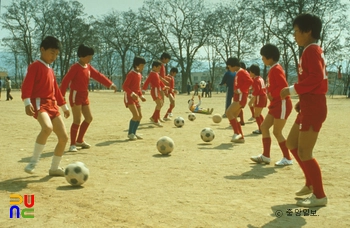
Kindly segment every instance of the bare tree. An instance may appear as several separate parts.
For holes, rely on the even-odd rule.
[[[206,15],[208,15],[208,10],[205,6],[204,2],[200,0],[187,1],[185,0],[167,0],[163,1],[157,0],[147,0],[140,11],[142,20],[146,23],[158,33],[159,41],[160,45],[167,48],[167,52],[171,53],[172,59],[176,60],[181,68],[182,82],[181,91],[185,92],[188,80],[191,76],[191,70],[193,62],[199,50],[207,41],[209,33],[206,21]]]

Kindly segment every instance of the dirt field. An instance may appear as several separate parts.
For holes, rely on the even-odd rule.
[[[32,118],[25,115],[23,104],[20,99],[20,91],[13,91],[14,101],[5,101],[3,91],[0,105],[2,113],[0,117],[1,128],[0,146],[2,161],[0,168],[0,227],[197,227],[350,227],[349,207],[350,145],[350,100],[340,96],[328,100],[329,115],[323,127],[314,151],[322,170],[325,190],[329,200],[328,207],[311,209],[316,216],[299,215],[297,207],[294,192],[303,186],[304,180],[301,170],[296,162],[291,166],[280,168],[273,165],[282,155],[275,139],[272,139],[271,165],[259,165],[251,163],[250,156],[260,154],[262,149],[261,135],[252,135],[251,132],[256,129],[256,123],[247,121],[251,115],[248,108],[244,108],[246,124],[243,129],[246,135],[246,144],[234,144],[229,141],[233,133],[227,119],[218,124],[212,123],[211,116],[196,114],[197,118],[193,123],[187,120],[188,111],[187,106],[188,95],[177,95],[174,116],[182,116],[186,120],[183,128],[176,128],[172,121],[165,123],[163,128],[158,128],[148,122],[155,105],[148,94],[147,101],[142,104],[143,116],[138,133],[143,134],[144,140],[129,141],[126,136],[131,113],[124,106],[121,93],[114,93],[110,91],[90,92],[91,109],[94,119],[88,130],[85,140],[92,145],[92,148],[75,152],[66,152],[60,165],[65,166],[75,161],[83,161],[90,170],[89,180],[80,188],[71,188],[63,177],[49,177],[48,172],[56,140],[55,134],[51,135],[43,153],[35,175],[30,175],[22,171],[32,154],[35,138],[39,131],[39,124]],[[9,218],[10,201],[10,193],[35,195],[34,218]],[[175,142],[175,148],[171,156],[161,156],[156,149],[156,140],[162,136],[170,136]],[[214,107],[214,113],[224,114],[225,93],[214,94],[212,98],[203,98],[202,107]],[[217,136],[210,144],[201,141],[199,134],[203,127],[211,127]],[[286,138],[295,117],[294,111],[288,121],[284,131]],[[68,132],[72,121],[71,117],[65,121]],[[288,216],[287,211],[293,212]],[[165,113],[164,107],[161,114]]]

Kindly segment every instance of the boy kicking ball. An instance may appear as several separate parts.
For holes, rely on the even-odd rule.
[[[58,142],[55,148],[49,173],[50,176],[64,176],[64,168],[59,167],[62,156],[64,152],[68,137],[65,126],[60,114],[58,106],[60,106],[64,112],[64,116],[68,118],[70,114],[69,110],[57,84],[54,72],[49,65],[54,62],[59,52],[60,46],[60,41],[54,37],[48,35],[42,42],[40,46],[41,58],[30,65],[29,65],[27,73],[22,86],[22,98],[24,102],[26,114],[35,118],[39,123],[41,127],[41,130],[38,136],[37,136],[32,157],[29,164],[25,168],[26,173],[33,174],[47,140],[52,131],[57,135]]]

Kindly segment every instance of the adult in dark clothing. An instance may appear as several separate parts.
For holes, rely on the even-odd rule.
[[[225,111],[231,105],[233,97],[234,91],[234,81],[236,74],[236,72],[232,72],[227,69],[227,71],[224,75],[220,84],[218,85],[226,85],[227,89],[226,90],[226,96]],[[224,115],[223,113],[223,117],[226,117],[225,113]]]

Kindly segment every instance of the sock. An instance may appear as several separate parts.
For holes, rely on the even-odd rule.
[[[160,118],[160,110],[155,110],[155,119],[156,117],[155,122],[158,122]]]
[[[231,125],[234,132],[234,134],[239,134],[238,131],[238,123],[236,119],[236,118],[229,120],[230,124]]]
[[[170,104],[169,108],[167,112],[170,113],[171,113],[173,109],[175,106],[171,104]]]
[[[304,174],[306,182],[305,181],[305,186],[310,187],[312,184],[310,176],[308,173],[306,167],[305,169],[305,165],[300,159],[298,153],[298,149],[293,149],[289,151],[293,154],[293,155],[295,159],[298,163]]]
[[[252,117],[254,117],[254,107],[250,106],[250,110],[251,110]]]
[[[270,158],[270,154],[271,142],[271,138],[269,137],[267,138],[262,138],[263,146],[263,155],[266,157]]]
[[[40,144],[36,143],[35,142],[34,148],[33,155],[30,161],[32,163],[38,163],[40,156],[45,146],[45,145]]]
[[[58,168],[62,157],[60,156],[58,156],[54,155],[52,159],[51,167],[50,170],[57,170]]]
[[[135,121],[131,119],[129,123],[129,126],[128,135],[132,134],[134,129],[135,123]]]
[[[77,139],[76,142],[81,143],[83,142],[83,138],[89,126],[89,123],[85,121],[84,120],[80,127],[79,134]]]
[[[240,123],[244,123],[243,111],[241,108],[240,114],[239,112]]]
[[[304,163],[305,167],[311,178],[313,189],[313,193],[318,199],[323,198],[326,196],[323,189],[322,178],[321,171],[318,163],[314,157],[313,159],[305,161],[301,161]]]
[[[140,123],[140,121],[134,121],[134,124],[132,133],[136,134],[136,132]]]
[[[280,142],[279,145],[284,157],[289,160],[291,160],[291,158],[289,152],[289,151],[286,145],[286,141],[282,141],[284,142]]]
[[[258,125],[258,129],[261,131],[260,125],[261,127],[261,121],[260,116],[257,117],[255,117],[257,125]]]
[[[155,121],[153,122],[157,122],[156,119],[156,111],[158,110],[154,110],[154,112],[151,118]]]
[[[241,125],[237,123],[237,126],[239,134],[241,134],[243,140],[244,136],[242,130],[242,126]]]
[[[69,145],[75,145],[76,143],[77,134],[80,126],[79,124],[74,124],[74,122],[71,126],[70,132],[71,144]]]

